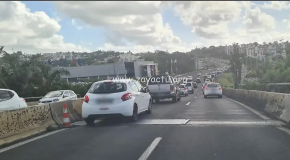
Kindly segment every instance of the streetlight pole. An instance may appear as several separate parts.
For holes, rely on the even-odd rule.
[[[116,77],[115,65],[115,61],[113,64],[114,70],[114,77]]]
[[[172,58],[171,60],[171,75],[172,73]]]

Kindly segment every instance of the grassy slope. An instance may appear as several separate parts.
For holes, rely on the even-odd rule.
[[[224,87],[227,86],[228,89],[229,87],[234,85],[234,81],[232,75],[232,73],[222,73],[222,76],[221,74],[217,81],[219,83]]]

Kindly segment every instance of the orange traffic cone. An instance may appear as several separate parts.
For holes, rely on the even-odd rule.
[[[71,123],[69,117],[69,115],[66,104],[64,104],[63,109],[63,127],[71,127]]]

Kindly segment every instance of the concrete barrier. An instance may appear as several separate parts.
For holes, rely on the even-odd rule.
[[[63,124],[63,105],[66,104],[69,113],[70,121],[74,122],[82,120],[81,113],[82,99],[78,99],[76,100],[71,100],[53,103],[42,105],[31,106],[24,108],[19,109],[0,112],[0,146],[9,143],[25,138],[26,138],[44,131],[51,127],[55,127],[59,126]]]
[[[51,126],[55,123],[51,116],[51,112],[50,107],[49,105],[43,105],[41,106],[32,106],[15,110],[11,110],[2,112],[0,112],[0,145],[2,145],[6,143],[9,143],[19,139],[24,138],[27,136],[26,132],[32,132],[27,135],[31,135],[31,133],[38,133],[46,130],[47,127]]]
[[[252,104],[269,113],[289,123],[290,119],[290,94],[277,93],[273,92],[268,92],[252,90],[227,89],[223,89],[223,94],[228,97],[239,101],[246,102]]]
[[[65,103],[66,105],[69,113],[69,117],[71,122],[75,122],[81,120],[81,119],[76,111],[73,106],[74,103],[76,109],[77,108],[81,108],[81,107],[81,103],[73,102],[76,101],[82,101],[79,99],[77,100],[72,100],[56,102],[54,103],[50,103],[50,106],[53,119],[55,120],[58,125],[62,125],[63,123],[63,107]],[[80,105],[80,106],[76,106],[79,105]]]

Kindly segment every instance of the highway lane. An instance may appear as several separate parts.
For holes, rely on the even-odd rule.
[[[131,160],[138,160],[144,152],[149,153],[144,159],[153,160],[191,160],[195,159],[200,160],[243,160],[247,159],[264,160],[287,160],[290,156],[290,135],[279,129],[281,122],[277,122],[270,118],[266,118],[264,114],[242,105],[225,98],[220,99],[216,98],[212,98],[204,99],[201,93],[196,92],[186,97],[182,97],[181,101],[176,103],[172,103],[166,100],[154,105],[153,113],[150,115],[142,114],[138,123],[128,123],[122,119],[106,120],[90,127],[81,125],[74,128],[68,129],[23,145],[5,152],[0,153],[0,159],[19,160],[60,160],[64,159],[75,160],[85,159],[90,160],[114,160],[118,159]],[[191,119],[186,125],[173,125],[174,119]],[[153,150],[146,150],[150,145]],[[158,124],[158,121],[164,123],[168,124]]]

